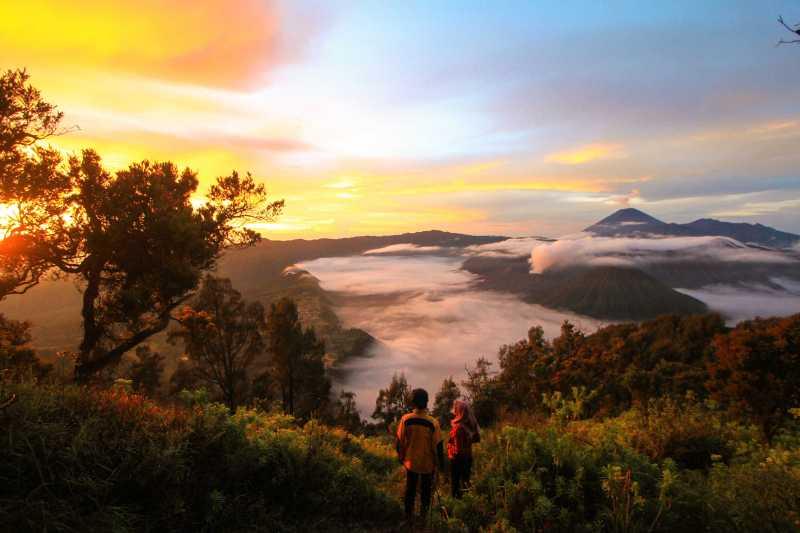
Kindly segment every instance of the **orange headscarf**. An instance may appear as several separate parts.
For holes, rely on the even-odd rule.
[[[480,429],[476,418],[471,407],[467,402],[460,400],[455,400],[453,407],[453,411],[454,417],[452,421],[452,426],[455,427],[460,426],[464,428],[472,439],[474,440],[479,433]]]

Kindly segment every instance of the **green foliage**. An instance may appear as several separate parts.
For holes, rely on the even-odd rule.
[[[393,374],[392,380],[388,388],[380,390],[376,399],[376,405],[372,417],[381,421],[387,427],[396,422],[406,413],[412,409],[411,404],[411,392],[404,374]]]
[[[709,512],[710,528],[714,531],[733,531],[744,532],[767,531],[800,531],[800,468],[770,461],[761,463],[750,463],[727,466],[723,464],[715,465],[706,483],[704,502]]]
[[[266,323],[265,333],[269,358],[269,375],[279,389],[284,413],[291,414],[301,418],[307,418],[313,415],[320,415],[326,409],[330,390],[330,382],[325,374],[324,357],[325,351],[323,342],[318,339],[313,328],[303,329],[295,302],[287,297],[271,304]]]
[[[596,395],[595,391],[587,391],[586,387],[582,386],[572,386],[568,396],[562,395],[560,391],[542,394],[542,404],[550,413],[550,418],[560,424],[564,424],[568,421],[572,421],[579,420],[585,416],[587,409],[587,403],[591,401]]]
[[[170,342],[181,341],[189,361],[193,363],[192,371],[203,382],[218,389],[226,405],[234,412],[242,400],[247,382],[247,371],[256,356],[265,350],[263,331],[266,326],[263,307],[258,303],[249,303],[243,300],[240,293],[233,288],[230,280],[206,275],[203,280],[202,285],[191,305],[183,308],[177,320],[181,328],[169,332]]]
[[[143,161],[113,174],[104,169],[99,154],[86,149],[80,158],[72,157],[69,163],[69,176],[76,193],[71,197],[69,239],[74,253],[52,266],[66,273],[75,275],[83,285],[83,335],[77,369],[77,376],[86,379],[118,360],[123,353],[166,328],[173,312],[196,288],[203,273],[214,267],[221,253],[228,247],[252,244],[259,240],[257,235],[240,227],[241,220],[276,215],[283,208],[280,202],[266,205],[266,194],[263,185],[257,185],[250,176],[241,179],[235,172],[229,176],[219,177],[208,193],[208,202],[196,209],[190,202],[198,187],[197,174],[188,169],[180,170],[172,163]]]
[[[594,446],[578,440],[562,429],[527,429],[511,427],[488,431],[476,451],[476,467],[471,490],[460,500],[447,500],[452,513],[449,522],[437,521],[437,527],[449,531],[592,531],[635,532],[678,531],[795,531],[800,525],[797,511],[800,499],[800,451],[793,449],[760,448],[755,452],[739,456],[729,466],[719,457],[707,471],[684,469],[669,457],[656,462],[617,441],[612,426],[598,427],[601,438]]]
[[[657,462],[669,458],[677,462],[682,468],[695,469],[708,469],[714,461],[730,461],[735,453],[734,442],[748,438],[747,429],[729,422],[726,413],[717,410],[711,402],[698,403],[690,395],[686,400],[680,403],[671,398],[650,401],[648,405],[625,414],[619,419],[626,423],[625,434],[631,446]]]
[[[0,523],[10,530],[151,531],[187,530],[198,531],[293,531],[303,529],[334,531],[361,527],[380,529],[400,516],[399,503],[382,489],[395,483],[396,464],[391,448],[378,440],[355,437],[311,422],[301,429],[291,417],[240,409],[233,417],[222,404],[195,402],[192,408],[162,408],[139,396],[119,390],[99,391],[68,386],[56,388],[15,385],[13,389],[20,399],[7,411],[4,426],[8,434],[0,443]]]
[[[483,426],[487,426],[496,421],[499,414],[501,396],[498,382],[492,374],[490,370],[492,363],[482,357],[477,360],[473,370],[467,370],[467,378],[462,384],[466,393],[466,397],[472,405],[474,413],[479,423]]]
[[[451,376],[443,380],[441,388],[436,394],[433,408],[431,414],[439,420],[441,427],[449,427],[453,417],[452,410],[455,400],[459,399],[461,395],[461,391]]]
[[[355,402],[356,393],[342,390],[334,406],[331,422],[335,425],[343,428],[347,431],[356,434],[361,432],[364,424],[361,418]]]
[[[4,315],[0,314],[0,373],[6,380],[21,381],[41,380],[48,372],[49,368],[41,364],[35,352],[31,346],[30,323],[7,319]]]

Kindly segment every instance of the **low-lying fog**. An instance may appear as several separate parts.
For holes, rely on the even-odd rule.
[[[541,325],[549,337],[557,335],[562,322],[568,319],[586,331],[592,331],[600,325],[600,321],[525,303],[510,295],[472,289],[475,276],[460,269],[464,256],[407,255],[393,256],[372,253],[361,256],[317,259],[300,265],[319,279],[323,288],[337,293],[339,304],[336,310],[345,325],[363,329],[381,341],[370,358],[354,358],[346,363],[343,382],[336,384],[345,389],[355,391],[362,416],[369,416],[373,411],[378,390],[388,385],[394,373],[404,372],[411,387],[425,387],[433,397],[445,377],[452,376],[459,382],[465,377],[465,366],[471,367],[480,355],[495,361],[499,346],[524,338],[532,325]]]
[[[726,318],[728,325],[734,325],[740,321],[758,317],[786,316],[800,312],[800,283],[790,280],[772,278],[773,283],[785,289],[781,291],[771,287],[753,286],[730,286],[722,285],[705,287],[697,290],[675,289],[707,304],[709,308],[722,314]]]
[[[388,385],[394,373],[404,373],[411,387],[426,387],[432,398],[445,377],[452,376],[459,382],[465,378],[465,367],[472,367],[477,357],[484,356],[495,362],[498,347],[524,338],[531,325],[541,325],[548,337],[556,336],[564,320],[569,320],[588,333],[605,323],[599,320],[554,310],[522,302],[516,296],[474,289],[475,275],[460,269],[462,262],[470,255],[508,255],[531,256],[533,276],[537,270],[536,260],[558,262],[565,256],[591,263],[607,255],[617,255],[629,242],[616,242],[611,250],[604,239],[587,239],[583,242],[560,245],[532,238],[511,240],[488,245],[472,246],[462,250],[397,245],[369,251],[360,256],[317,259],[298,265],[317,277],[325,290],[335,292],[338,315],[346,326],[362,328],[380,341],[370,358],[355,358],[346,363],[339,387],[357,392],[357,402],[363,417],[372,414],[378,390]],[[723,313],[731,323],[757,316],[777,316],[800,312],[800,283],[784,280],[773,280],[784,287],[785,291],[762,287],[708,287],[701,290],[681,290],[707,303],[711,309]],[[687,247],[686,239],[665,239],[642,248],[641,239],[635,242],[638,253]],[[591,253],[555,254],[549,253],[577,246],[591,249]],[[740,250],[723,250],[731,260],[747,261]]]

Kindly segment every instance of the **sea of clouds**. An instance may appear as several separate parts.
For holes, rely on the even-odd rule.
[[[336,292],[340,303],[335,310],[345,325],[364,329],[380,341],[369,358],[353,358],[346,363],[339,387],[356,392],[358,406],[364,416],[372,414],[378,390],[388,385],[394,373],[404,373],[412,387],[426,387],[432,397],[445,377],[452,376],[458,381],[465,378],[465,367],[471,367],[481,355],[494,361],[500,345],[515,342],[525,337],[530,326],[541,325],[549,337],[557,335],[564,320],[570,320],[585,331],[592,331],[601,325],[600,321],[525,303],[511,295],[475,289],[475,275],[460,269],[465,256],[407,255],[388,256],[372,252],[359,256],[317,259],[298,265],[317,277],[325,290]],[[410,251],[395,249],[397,253]],[[524,254],[530,253],[529,245]]]
[[[511,294],[476,289],[476,276],[460,268],[464,260],[472,256],[501,257],[529,257],[532,276],[556,266],[611,264],[638,265],[655,261],[683,260],[690,258],[759,263],[795,261],[779,252],[748,247],[724,237],[679,237],[654,239],[594,237],[586,234],[577,234],[557,241],[531,237],[460,248],[425,247],[403,244],[368,251],[358,256],[315,259],[298,265],[319,279],[323,288],[337,294],[337,313],[346,326],[362,328],[380,341],[369,358],[356,358],[347,362],[337,386],[357,393],[357,403],[363,416],[371,415],[378,389],[387,387],[394,373],[404,373],[412,387],[426,387],[432,398],[445,376],[453,376],[458,382],[465,377],[465,367],[471,367],[481,355],[495,362],[499,346],[523,339],[531,326],[541,325],[549,338],[558,335],[562,323],[568,319],[586,332],[593,331],[607,322],[526,303]],[[777,316],[800,312],[800,281],[773,279],[774,284],[783,288],[756,286],[715,286],[681,291],[705,302],[711,309],[723,313],[731,323],[757,316]]]
[[[533,273],[541,273],[550,268],[581,265],[634,266],[656,262],[696,260],[753,263],[789,263],[797,261],[781,252],[746,246],[733,239],[725,237],[684,237],[638,238],[596,237],[585,234],[552,242],[543,242],[532,248],[530,259]]]

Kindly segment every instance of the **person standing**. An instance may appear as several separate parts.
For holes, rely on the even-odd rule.
[[[477,421],[469,404],[461,400],[455,400],[453,408],[454,417],[451,423],[451,429],[447,445],[448,456],[451,464],[451,489],[453,498],[460,498],[464,489],[469,485],[472,465],[472,445],[480,441],[480,431]]]
[[[444,455],[441,431],[438,421],[427,413],[428,393],[423,389],[414,389],[411,394],[411,402],[414,410],[402,417],[398,425],[396,437],[396,447],[399,459],[406,469],[405,512],[408,519],[413,520],[417,489],[420,485],[420,515],[426,516],[430,508],[434,474],[438,463],[439,469],[444,470]]]

